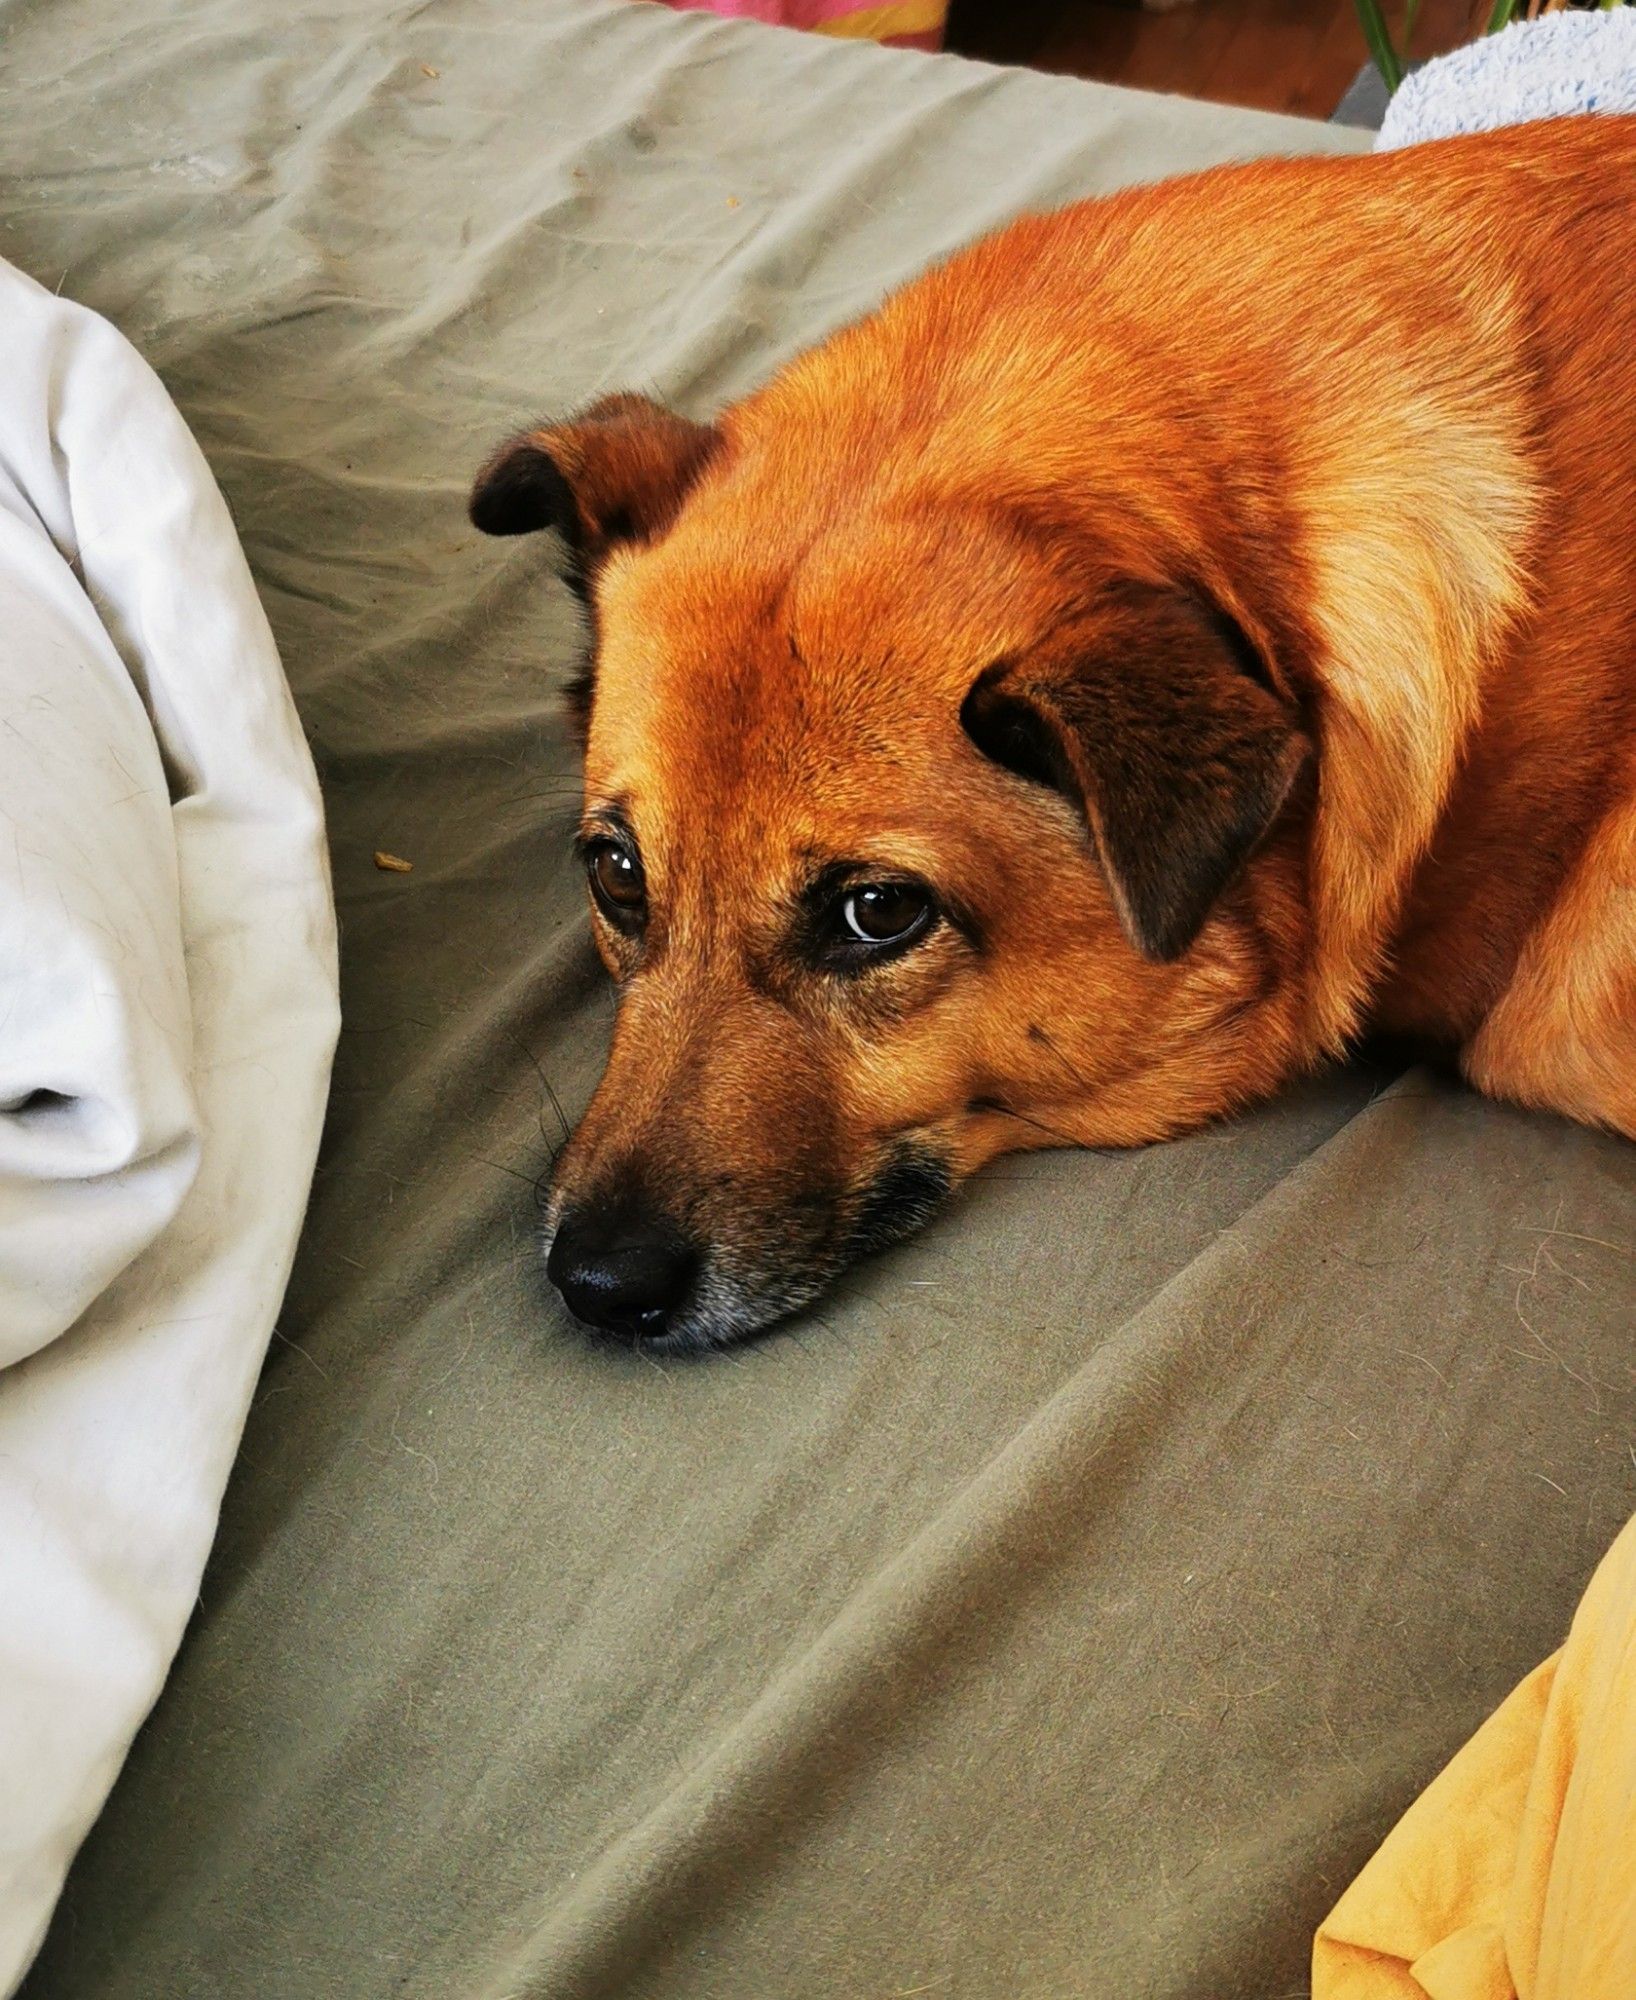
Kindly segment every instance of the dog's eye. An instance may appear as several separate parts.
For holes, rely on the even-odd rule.
[[[641,921],[646,905],[645,879],[640,859],[633,851],[614,839],[600,839],[592,842],[586,851],[585,862],[593,896],[605,916],[618,927],[628,929]]]
[[[847,943],[873,947],[905,945],[929,928],[935,910],[930,896],[915,884],[896,882],[866,884],[848,892],[840,902],[841,933]]]

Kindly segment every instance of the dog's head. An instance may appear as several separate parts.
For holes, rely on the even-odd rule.
[[[598,948],[622,995],[609,1068],[558,1168],[549,1206],[549,1273],[581,1320],[662,1349],[708,1347],[754,1331],[815,1296],[849,1260],[916,1227],[985,1159],[1020,1146],[1141,1143],[1191,1126],[1273,1083],[1290,1064],[1286,994],[1304,923],[1302,846],[1292,802],[1310,745],[1271,637],[1190,553],[1177,523],[1098,500],[1060,504],[1052,472],[1009,490],[970,459],[824,423],[822,397],[781,405],[776,387],[707,428],[628,396],[509,443],[477,479],[472,519],[488,533],[560,530],[594,627],[593,665],[584,692],[585,806],[578,841]]]

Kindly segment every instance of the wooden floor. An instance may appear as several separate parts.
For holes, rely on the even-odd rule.
[[[952,0],[947,46],[968,55],[1142,88],[1320,118],[1329,116],[1368,56],[1352,0],[1193,0],[1160,13],[1116,0]],[[1422,0],[1411,50],[1416,57],[1441,53],[1470,37],[1488,9],[1488,0]],[[1403,0],[1390,0],[1388,9],[1400,52]]]

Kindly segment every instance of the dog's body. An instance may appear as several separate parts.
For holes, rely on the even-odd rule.
[[[1265,1093],[1373,1027],[1448,1048],[1484,1090],[1636,1134],[1636,120],[1587,118],[1358,160],[1259,162],[1017,223],[919,281],[706,428],[623,398],[507,447],[478,481],[473,518],[494,532],[563,526],[583,573],[598,638],[588,732],[586,845],[598,887],[600,948],[626,990],[609,1071],[558,1173],[553,1271],[578,1311],[624,1332],[693,1346],[751,1329],[813,1294],[852,1253],[918,1219],[948,1185],[1003,1149],[1048,1143],[1131,1144],[1176,1133]]]

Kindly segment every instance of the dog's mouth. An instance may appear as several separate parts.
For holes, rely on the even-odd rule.
[[[952,1177],[947,1157],[922,1141],[898,1141],[867,1185],[847,1234],[837,1268],[884,1248],[919,1229],[935,1215],[952,1190]]]
[[[762,1210],[732,1212],[732,1229],[715,1235],[683,1199],[675,1203],[676,1218],[658,1222],[625,1199],[586,1204],[555,1190],[547,1207],[542,1247],[547,1274],[575,1322],[593,1341],[654,1358],[700,1356],[760,1338],[820,1297],[850,1264],[914,1233],[935,1215],[952,1191],[954,1178],[946,1155],[921,1138],[894,1141],[862,1184],[837,1195],[808,1196]]]

